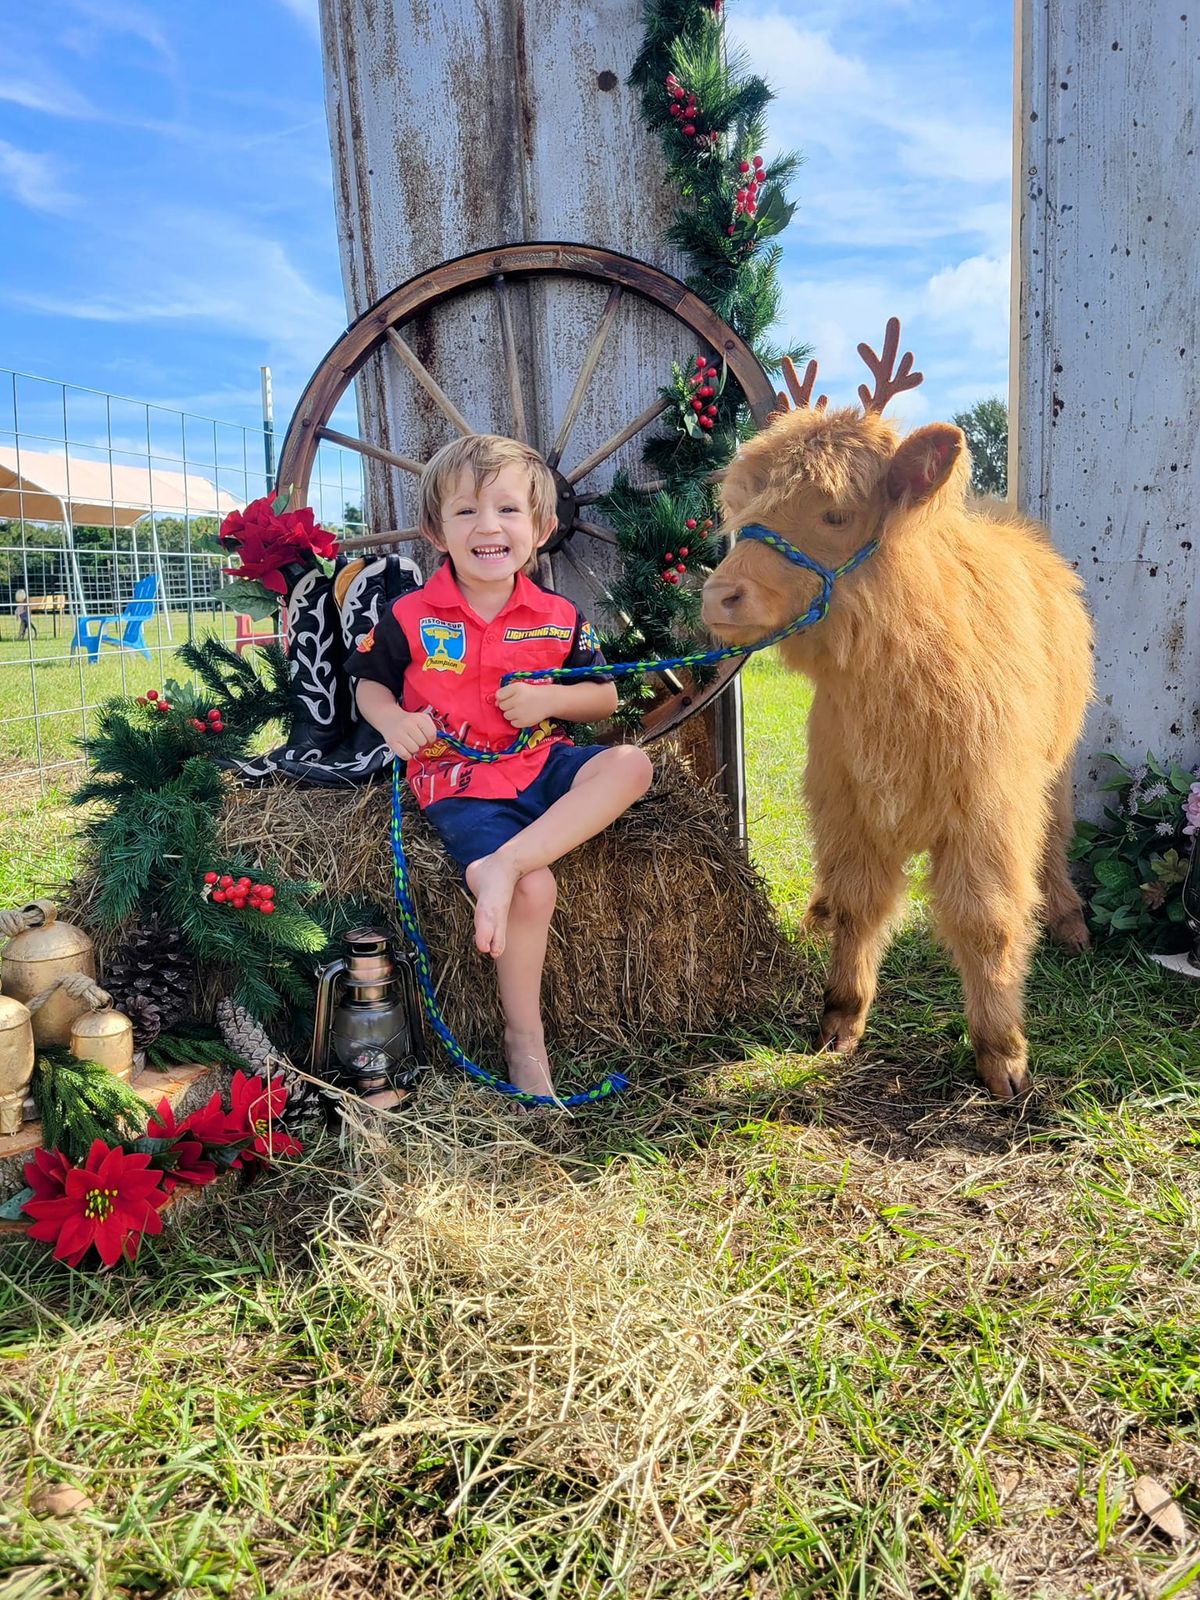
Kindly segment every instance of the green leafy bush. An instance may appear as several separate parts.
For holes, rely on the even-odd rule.
[[[1168,768],[1148,754],[1145,765],[1132,769],[1116,756],[1106,753],[1103,759],[1112,764],[1111,774],[1100,787],[1114,797],[1105,808],[1103,824],[1078,821],[1070,855],[1084,870],[1083,890],[1092,927],[1101,936],[1128,936],[1152,951],[1185,950],[1190,943],[1183,894],[1196,825],[1200,817],[1200,782],[1197,775],[1177,765]]]

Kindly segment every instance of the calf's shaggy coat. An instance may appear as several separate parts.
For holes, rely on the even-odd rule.
[[[837,584],[827,620],[781,645],[784,663],[814,680],[805,787],[814,839],[817,880],[808,916],[832,938],[821,1037],[840,1052],[854,1049],[863,1033],[890,921],[903,892],[905,859],[927,849],[935,920],[961,974],[967,1020],[980,1076],[995,1096],[1008,1099],[1028,1083],[1021,996],[1040,911],[1053,935],[1072,949],[1087,945],[1081,904],[1068,875],[1065,847],[1072,827],[1070,769],[1091,691],[1091,632],[1078,578],[1054,550],[1043,528],[1003,507],[968,500],[969,458],[961,430],[946,424],[925,425],[905,438],[873,410],[788,411],[742,448],[726,475],[722,499],[728,528],[761,522],[831,568],[876,537],[878,552]],[[759,542],[739,541],[704,586],[704,621],[724,642],[749,643],[787,624],[816,594],[816,579]]]

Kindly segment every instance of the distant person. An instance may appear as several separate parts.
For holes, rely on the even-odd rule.
[[[30,634],[35,640],[38,636],[36,627],[33,623],[26,590],[21,589],[16,591],[15,598],[15,614],[19,625],[18,642],[22,641]]]

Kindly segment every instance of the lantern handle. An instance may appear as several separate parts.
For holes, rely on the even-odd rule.
[[[313,1041],[309,1067],[314,1077],[323,1081],[327,1075],[329,1052],[329,1029],[332,1011],[332,999],[334,983],[347,969],[347,961],[343,956],[318,969],[316,1005],[313,1028]]]

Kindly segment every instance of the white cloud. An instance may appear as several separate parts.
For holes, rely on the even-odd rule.
[[[183,323],[250,337],[265,346],[273,344],[313,364],[346,324],[342,298],[314,285],[292,259],[284,243],[239,221],[206,210],[162,207],[141,216],[135,239],[116,233],[84,252],[88,260],[87,281],[57,294],[25,293],[16,298],[26,307],[50,315],[112,324]]]
[[[933,275],[926,286],[925,302],[931,317],[947,330],[960,330],[983,349],[1007,349],[1010,300],[1010,261],[1008,256],[997,257],[978,254]]]
[[[30,75],[27,71],[25,75],[8,74],[0,76],[0,100],[54,116],[75,119],[91,119],[103,115],[98,108],[64,81],[53,76]]]
[[[319,33],[319,0],[279,0],[280,4],[304,25],[315,33]]]
[[[19,203],[33,210],[62,215],[70,211],[74,204],[73,197],[60,187],[56,173],[56,164],[52,157],[21,149],[0,138],[0,186],[13,195]]]

